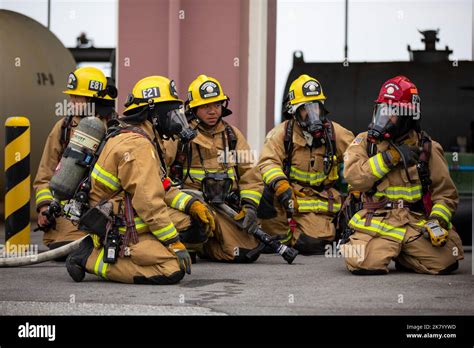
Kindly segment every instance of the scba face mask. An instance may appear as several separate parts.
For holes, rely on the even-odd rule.
[[[306,103],[299,107],[296,112],[296,119],[303,131],[309,134],[314,138],[322,138],[324,134],[323,132],[325,119],[325,111],[321,104],[317,102],[309,102],[311,103]]]
[[[396,116],[392,115],[390,105],[385,103],[381,103],[375,105],[371,124],[369,125],[368,138],[372,143],[383,140],[391,138],[393,134],[395,129],[394,124],[391,119]]]
[[[162,134],[165,138],[178,139],[184,143],[188,143],[197,136],[197,132],[189,126],[182,103],[160,103],[152,106],[152,118],[153,124],[160,134]]]
[[[197,136],[197,130],[190,128],[184,111],[184,107],[181,105],[179,108],[171,110],[167,112],[164,118],[162,127],[165,134],[169,137],[174,139],[177,138],[183,143],[188,143]]]

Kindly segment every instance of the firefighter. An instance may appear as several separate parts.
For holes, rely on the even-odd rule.
[[[94,67],[82,67],[69,74],[67,88],[63,93],[70,96],[67,113],[64,118],[56,123],[47,138],[33,187],[36,193],[36,209],[38,213],[38,226],[45,231],[42,242],[51,249],[54,249],[84,236],[84,232],[80,231],[68,220],[62,217],[57,218],[54,226],[44,213],[48,210],[49,205],[53,199],[49,186],[50,181],[59,162],[81,118],[87,116],[96,116],[102,119],[105,123],[116,115],[114,107],[117,92],[112,79],[106,77],[102,71]]]
[[[178,137],[187,143],[194,135],[187,123],[182,102],[178,97],[174,81],[161,76],[149,76],[137,82],[127,100],[124,116],[109,126],[106,137],[106,143],[99,155],[91,174],[91,190],[89,200],[91,208],[81,219],[82,226],[87,226],[93,237],[87,237],[76,252],[70,254],[66,262],[68,272],[75,281],[82,281],[86,272],[117,282],[141,284],[172,284],[181,280],[185,274],[191,272],[191,261],[189,253],[179,239],[178,231],[187,230],[191,225],[191,217],[210,230],[215,229],[213,217],[203,203],[171,186],[171,182],[166,174],[167,170],[162,149],[162,138]],[[102,226],[96,214],[98,210],[104,211],[107,204],[112,204],[113,210],[105,231],[94,226]],[[115,197],[121,197],[117,205],[117,198],[110,202]]]
[[[342,204],[341,193],[333,187],[339,178],[338,169],[343,160],[342,155],[354,137],[352,133],[327,117],[328,112],[324,105],[326,99],[321,84],[315,79],[307,75],[301,75],[291,83],[285,103],[287,112],[292,118],[273,128],[267,135],[258,164],[265,186],[262,201],[259,208],[259,215],[262,219],[262,228],[280,237],[283,243],[290,244],[303,255],[320,254],[324,253],[326,245],[335,240],[335,228],[334,219]]]
[[[201,257],[219,261],[246,263],[255,261],[260,254],[254,250],[258,245],[257,240],[248,232],[257,227],[256,210],[260,201],[262,189],[259,176],[253,164],[252,152],[243,134],[235,127],[222,119],[232,113],[228,107],[229,99],[224,93],[219,81],[205,75],[200,75],[189,85],[186,103],[187,114],[192,126],[198,129],[198,136],[189,144],[184,146],[178,142],[167,142],[167,152],[171,157],[167,160],[172,163],[170,173],[174,180],[182,182],[183,188],[199,190],[204,193],[206,200],[211,205],[225,202],[240,213],[234,219],[243,221],[244,229],[238,228],[235,223],[220,213],[216,213],[216,231],[211,235],[181,234],[182,241],[191,248],[195,249]]]
[[[458,203],[457,191],[450,177],[448,168],[441,145],[432,139],[421,128],[420,98],[417,88],[406,76],[396,76],[383,84],[375,103],[373,118],[368,131],[358,135],[346,151],[344,163],[344,175],[355,197],[359,197],[359,210],[350,219],[347,225],[354,231],[348,242],[340,247],[348,270],[354,274],[360,275],[387,274],[390,261],[395,260],[396,269],[429,274],[448,274],[458,268],[458,260],[464,259],[461,241],[451,222]]]

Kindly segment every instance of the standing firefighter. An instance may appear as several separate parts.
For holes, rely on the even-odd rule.
[[[43,241],[50,249],[54,249],[84,236],[84,232],[80,231],[69,221],[62,217],[48,219],[48,208],[54,198],[48,186],[61,158],[81,119],[87,116],[97,116],[106,123],[110,118],[115,117],[114,100],[117,96],[117,91],[111,80],[107,79],[101,70],[93,67],[82,67],[71,73],[68,78],[67,88],[63,93],[70,96],[70,102],[64,111],[65,117],[57,122],[48,136],[33,186],[36,192],[36,207],[38,214],[38,226],[45,231]]]
[[[325,97],[321,84],[315,79],[307,75],[302,75],[291,83],[287,99],[287,111],[292,118],[275,127],[267,136],[258,165],[265,184],[263,198],[259,208],[259,215],[262,219],[262,229],[281,236],[283,242],[289,243],[302,254],[319,254],[324,253],[326,245],[335,239],[334,217],[341,207],[341,194],[333,187],[338,179],[338,169],[341,162],[343,153],[354,137],[351,132],[326,117],[328,113],[324,105]]]
[[[195,233],[181,234],[181,238],[185,244],[197,250],[200,256],[218,261],[239,262],[253,262],[259,257],[259,252],[248,253],[258,246],[257,239],[245,232],[257,227],[256,211],[261,197],[261,190],[259,176],[253,165],[252,153],[246,139],[238,129],[225,122],[222,118],[232,113],[227,107],[229,99],[224,93],[220,84],[216,79],[200,74],[190,85],[188,89],[187,112],[188,118],[193,119],[192,123],[199,131],[198,136],[188,145],[175,142],[167,142],[168,152],[173,157],[169,160],[172,164],[170,172],[174,180],[182,182],[184,188],[193,189],[202,191],[207,202],[211,204],[226,203],[240,212],[235,218],[243,221],[244,230],[237,227],[233,221],[217,211],[216,230],[213,234],[199,235]]]
[[[80,226],[92,234],[94,241],[88,237],[83,241],[79,250],[69,255],[66,264],[70,276],[76,281],[81,281],[88,272],[112,281],[141,284],[172,284],[181,280],[185,273],[191,273],[191,260],[185,246],[180,242],[178,232],[190,228],[191,219],[187,212],[200,222],[201,226],[212,229],[214,225],[212,216],[203,203],[171,186],[162,150],[162,138],[178,137],[185,142],[190,140],[194,134],[187,124],[182,103],[178,98],[174,82],[162,76],[151,76],[138,81],[127,100],[124,116],[110,125],[105,138],[105,142],[91,173],[90,209],[81,218]]]
[[[360,196],[359,210],[353,215],[348,224],[354,231],[347,244],[341,246],[347,267],[353,274],[363,275],[384,274],[388,273],[388,265],[393,258],[397,269],[430,274],[447,274],[457,269],[459,260],[463,258],[461,240],[451,224],[451,219],[456,210],[458,199],[457,191],[451,179],[441,145],[429,137],[420,127],[420,100],[416,86],[406,76],[396,76],[383,84],[375,104],[373,119],[368,131],[358,135],[346,151],[344,174],[355,196]]]

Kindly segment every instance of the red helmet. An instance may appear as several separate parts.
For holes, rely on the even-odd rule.
[[[382,86],[379,93],[378,97],[375,101],[375,103],[401,104],[407,107],[413,107],[420,102],[417,88],[412,81],[410,81],[406,76],[400,75],[386,81]]]
[[[396,138],[406,133],[411,129],[419,129],[420,109],[420,100],[416,86],[405,76],[400,75],[388,80],[383,84],[375,103],[372,121],[369,127],[368,138],[372,143],[385,139]]]

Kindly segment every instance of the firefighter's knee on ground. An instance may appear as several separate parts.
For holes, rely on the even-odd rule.
[[[374,237],[365,233],[356,232],[350,237],[349,242],[341,246],[341,253],[344,257],[347,269],[353,274],[358,275],[371,275],[388,274],[388,266],[392,259],[398,255],[401,248],[399,243],[378,237]]]
[[[141,276],[136,276],[132,279],[134,284],[157,285],[170,285],[175,284],[182,280],[184,278],[185,272],[181,270],[175,272],[168,276],[164,275],[158,275],[149,277]]]
[[[402,252],[397,259],[397,262],[405,268],[413,271],[419,273],[435,275],[445,275],[456,271],[459,265],[458,261],[463,259],[463,255],[462,243],[458,235],[455,231],[451,230],[446,244],[442,247],[434,246],[427,238],[421,237],[410,243],[406,243],[403,247]]]

